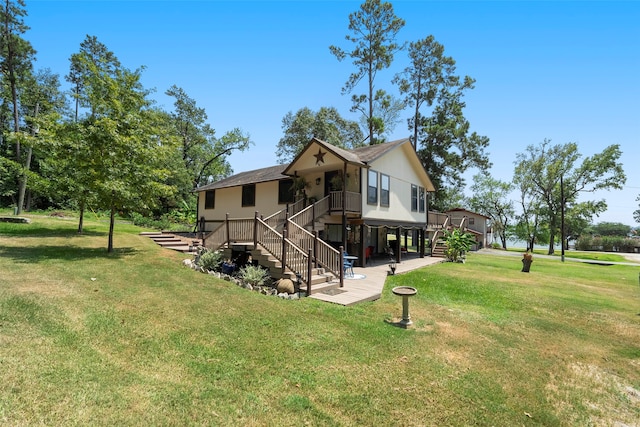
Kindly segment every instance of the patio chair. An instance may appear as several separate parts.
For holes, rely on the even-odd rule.
[[[353,261],[350,260],[345,257],[349,255],[345,251],[343,254],[343,263],[344,275],[347,276],[353,277],[354,276],[353,265]]]

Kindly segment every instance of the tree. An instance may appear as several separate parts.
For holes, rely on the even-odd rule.
[[[631,227],[627,225],[617,222],[600,222],[596,224],[589,227],[586,231],[593,235],[604,236],[614,236],[627,237],[631,232]]]
[[[21,170],[18,176],[18,190],[17,211],[19,215],[23,208],[29,162],[23,156],[21,144],[25,138],[20,133],[19,94],[21,82],[31,71],[35,51],[29,42],[21,37],[29,28],[24,22],[24,17],[27,15],[24,0],[5,0],[0,15],[2,28],[0,38],[0,69],[5,82],[9,89],[13,116],[12,138],[15,144],[14,158],[17,165],[21,165]]]
[[[351,58],[357,70],[352,73],[342,89],[343,94],[351,94],[362,80],[366,79],[367,89],[365,94],[357,95],[353,93],[351,112],[361,112],[367,125],[369,142],[370,146],[378,142],[374,135],[384,134],[385,124],[380,113],[376,114],[375,104],[380,108],[394,105],[393,99],[382,89],[376,89],[375,82],[377,72],[390,67],[395,53],[404,47],[395,41],[397,34],[405,24],[404,20],[396,16],[391,3],[378,0],[365,0],[359,10],[349,15],[349,30],[353,33],[344,37],[354,45],[352,51],[345,51],[341,48],[334,45],[330,46],[330,51],[340,62],[347,57]]]
[[[182,195],[185,200],[194,188],[205,184],[212,179],[216,180],[229,175],[231,169],[226,159],[234,150],[244,151],[251,145],[250,137],[246,135],[238,128],[228,132],[220,139],[215,137],[215,131],[207,122],[208,117],[204,109],[197,106],[195,100],[189,97],[182,88],[173,85],[165,94],[174,98],[174,110],[170,115],[170,122],[179,141],[180,146],[179,151],[182,161],[182,170],[186,173],[189,180],[189,188],[183,188]]]
[[[42,138],[41,135],[52,135],[48,131],[54,127],[64,112],[66,105],[66,99],[60,89],[60,83],[58,74],[52,73],[50,69],[45,68],[32,75],[28,75],[23,84],[20,99],[20,109],[24,124],[24,128],[29,137],[24,137],[27,149],[25,154],[24,167],[25,171],[38,171],[40,167],[40,161],[50,153],[47,146],[43,141],[47,138]],[[26,176],[19,189],[19,199],[24,201],[27,188],[26,183]],[[33,177],[42,183],[40,177],[36,174],[28,174],[30,183]],[[27,199],[26,210],[30,210],[31,198],[31,190]],[[34,149],[37,154],[34,156]]]
[[[70,58],[70,70],[65,79],[73,85],[72,90],[74,102],[74,120],[76,124],[80,119],[80,108],[86,111],[86,117],[94,117],[99,114],[99,103],[109,95],[106,85],[96,83],[102,78],[106,81],[115,77],[121,65],[116,55],[112,52],[94,36],[86,35],[85,39],[81,42],[79,52],[72,54]],[[83,233],[83,226],[84,212],[88,201],[94,199],[95,195],[91,194],[88,182],[92,178],[87,174],[90,169],[91,156],[86,156],[87,144],[81,140],[81,132],[79,126],[68,125],[61,131],[71,146],[67,145],[65,156],[58,159],[58,166],[63,168],[68,178],[65,182],[70,198],[77,203],[79,211],[78,233]],[[66,168],[63,161],[67,161]],[[83,161],[90,162],[83,165]]]
[[[450,57],[444,55],[444,47],[431,36],[409,45],[410,65],[393,79],[398,86],[406,104],[413,107],[413,114],[408,120],[409,129],[412,133],[412,138],[422,163],[437,188],[433,208],[440,209],[444,208],[445,190],[448,186],[459,192],[464,185],[463,173],[471,167],[476,167],[485,172],[491,165],[485,150],[489,144],[489,138],[470,131],[470,123],[464,116],[463,111],[466,105],[462,100],[465,92],[473,88],[475,81],[469,75],[462,78],[456,74],[455,61]]]
[[[158,115],[151,109],[147,91],[140,82],[142,69],[132,71],[122,66],[114,55],[94,37],[87,36],[79,54],[72,56],[72,69],[78,71],[73,77],[80,85],[77,100],[88,113],[76,121],[60,127],[60,139],[54,158],[60,171],[67,172],[75,185],[69,189],[77,194],[73,196],[82,204],[91,201],[97,208],[110,210],[110,222],[108,242],[108,252],[114,251],[113,238],[116,212],[122,212],[150,210],[158,204],[158,199],[171,193],[175,190],[163,182],[171,172],[165,168],[166,160],[158,144]]]
[[[503,249],[507,249],[507,241],[509,229],[509,222],[514,218],[515,214],[513,203],[510,199],[510,194],[513,189],[513,185],[496,179],[487,174],[478,174],[473,177],[473,184],[471,188],[473,196],[469,200],[469,204],[471,209],[490,218],[492,228],[494,233],[498,235],[501,241]]]
[[[640,223],[640,207],[638,210],[634,211],[633,215],[636,222]],[[640,194],[636,199],[636,201],[640,202]]]
[[[317,138],[339,147],[347,149],[353,149],[363,144],[363,135],[357,123],[342,118],[335,107],[321,107],[318,112],[314,112],[306,106],[294,113],[288,112],[282,120],[282,127],[284,135],[277,144],[277,155],[280,163],[287,163],[293,160],[313,137]]]
[[[627,180],[619,160],[621,153],[618,145],[607,146],[602,152],[586,158],[579,165],[575,164],[582,157],[575,143],[552,145],[550,140],[546,140],[538,146],[528,146],[526,152],[517,154],[514,182],[527,188],[538,206],[537,211],[543,215],[549,231],[549,254],[554,254],[554,243],[561,226],[560,218],[563,210],[570,213],[572,209],[580,211],[583,218],[590,218],[606,210],[606,201],[578,201],[579,194],[608,189],[620,189]],[[561,192],[560,183],[562,177],[564,186]],[[564,201],[560,196],[564,192]]]

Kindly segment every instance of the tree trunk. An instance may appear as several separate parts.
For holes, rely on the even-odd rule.
[[[27,156],[25,162],[25,170],[21,175],[19,179],[19,186],[17,208],[17,214],[21,213],[24,206],[24,202],[27,184],[27,173],[30,169],[31,162],[32,156],[32,147],[29,147],[27,151]]]
[[[83,233],[83,221],[85,206],[85,202],[84,197],[80,202],[80,207],[79,218],[78,227],[77,231],[79,235]]]
[[[110,222],[108,240],[108,253],[112,253],[114,248],[113,247],[113,235],[114,231],[115,215],[116,207],[115,209],[115,204],[116,203],[112,202],[111,207],[110,218]]]
[[[535,237],[531,237],[527,244],[528,247],[526,248],[529,250],[532,252],[533,252],[535,240]]]

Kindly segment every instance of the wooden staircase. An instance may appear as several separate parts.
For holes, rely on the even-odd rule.
[[[270,276],[274,279],[286,278],[291,280],[296,285],[297,279],[295,272],[286,267],[283,272],[281,261],[267,251],[260,247],[249,251],[251,256],[252,260],[256,262],[261,266],[269,270]],[[312,293],[320,292],[341,287],[339,280],[335,275],[323,268],[312,268],[310,281]],[[225,256],[231,257],[231,249],[224,249]],[[300,291],[307,292],[306,284],[302,284]]]
[[[436,235],[432,241],[431,256],[433,257],[446,258],[445,252],[447,248],[446,242],[440,237],[442,233],[438,231]]]

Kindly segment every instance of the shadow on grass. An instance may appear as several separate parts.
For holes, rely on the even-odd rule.
[[[106,248],[90,248],[68,245],[63,246],[49,246],[27,247],[0,247],[0,257],[5,258],[12,258],[15,262],[30,263],[37,263],[51,260],[70,261],[78,261],[90,259],[117,259],[140,252],[134,248],[115,248],[113,253],[108,253]]]
[[[77,233],[77,231],[66,228],[53,228],[45,226],[40,226],[31,224],[25,226],[21,224],[11,224],[11,226],[0,226],[0,235],[15,237],[33,238],[34,237],[66,237],[70,238],[86,236],[88,237],[103,236],[107,236],[109,232],[103,231],[89,230],[85,229],[82,234]]]

